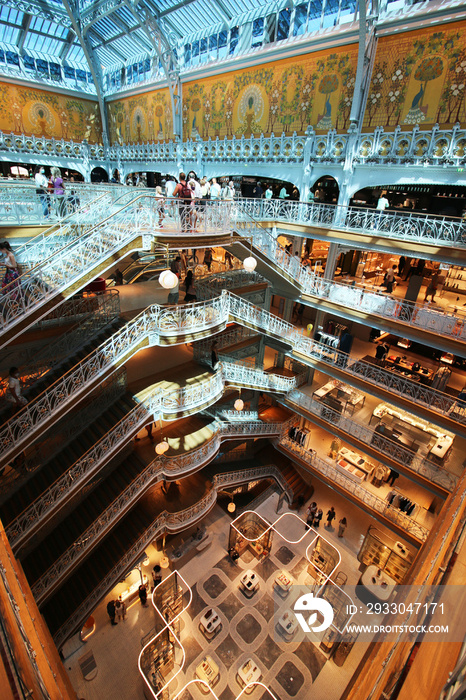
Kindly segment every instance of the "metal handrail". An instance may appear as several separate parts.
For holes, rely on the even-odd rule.
[[[403,512],[394,508],[385,500],[378,497],[363,486],[335,469],[334,465],[327,460],[318,457],[315,452],[310,453],[287,436],[283,435],[278,444],[286,454],[298,455],[302,461],[313,467],[320,473],[330,478],[332,482],[341,485],[346,492],[350,493],[362,503],[380,514],[422,542],[426,540],[429,533],[428,529]]]
[[[82,557],[87,556],[90,551],[106,533],[111,525],[139,499],[147,489],[167,477],[179,477],[188,471],[201,468],[206,462],[210,462],[218,451],[223,440],[240,434],[238,430],[233,431],[225,424],[219,423],[215,432],[207,444],[207,451],[201,447],[180,457],[172,457],[158,456],[152,461],[80,536],[79,540],[70,545],[31,588],[36,601],[40,603],[48,597],[56,583],[62,580]],[[268,424],[257,421],[248,424],[248,430],[244,424],[242,436],[281,435],[282,423]],[[227,473],[226,478],[214,480],[214,486],[235,483],[246,474],[252,478],[265,467],[256,468],[254,476],[249,469]],[[292,493],[277,468],[273,467],[275,477],[282,488],[287,493],[290,504],[292,501]],[[267,472],[271,471],[269,466]]]
[[[90,613],[96,606],[107,592],[131,567],[149,543],[167,531],[176,532],[187,525],[196,522],[201,518],[205,516],[215,503],[217,498],[217,487],[213,484],[212,488],[198,503],[178,513],[170,514],[165,511],[159,515],[151,526],[141,535],[137,541],[123,556],[99,584],[95,586],[92,592],[74,612],[71,616],[54,635],[54,640],[58,648]],[[273,464],[237,472],[239,478],[246,477],[246,471],[258,475],[257,469],[261,469],[260,475],[265,476],[269,474],[274,478],[277,470]],[[226,482],[219,479],[218,485],[225,485]],[[231,473],[234,479],[235,473]]]
[[[373,440],[376,439],[376,447],[382,450],[384,454],[402,465],[446,489],[452,492],[458,480],[457,476],[425,457],[420,456],[412,450],[389,439],[368,426],[341,414],[325,404],[315,400],[309,395],[295,389],[288,393],[284,401],[285,405],[292,407],[297,405],[300,409],[322,418],[336,427],[340,430],[370,446],[374,444]]]
[[[236,223],[239,231],[250,230],[253,246],[259,250],[287,276],[289,280],[296,284],[302,294],[316,297],[319,302],[327,300],[343,307],[362,311],[377,317],[385,318],[405,326],[419,327],[445,337],[452,338],[457,341],[466,342],[466,318],[460,318],[457,314],[435,309],[430,304],[413,302],[388,295],[377,290],[367,290],[363,284],[352,282],[340,282],[324,279],[304,265],[296,258],[283,249],[270,233],[263,228],[258,228],[253,218]]]
[[[224,292],[218,297],[208,301],[167,308],[156,305],[151,306],[129,322],[22,410],[0,428],[0,458],[5,458],[20,448],[43,423],[76,401],[89,384],[134,354],[145,343],[155,346],[165,339],[182,343],[186,337],[192,338],[193,333],[216,331],[231,321],[258,330],[290,344],[295,357],[302,360],[302,356],[338,367],[359,379],[363,377],[369,379],[371,383],[390,390],[395,394],[413,399],[417,403],[441,415],[453,416],[458,423],[466,424],[466,408],[452,396],[391,373],[374,365],[304,336],[291,324],[229,292]],[[174,401],[173,412],[178,409]]]
[[[262,390],[287,392],[296,384],[289,378],[278,377],[256,369],[252,374],[249,368],[241,367],[224,366],[208,379],[193,385],[164,392],[157,387],[145,397],[144,401],[136,406],[110,430],[91,448],[64,474],[55,480],[53,484],[14,519],[7,527],[7,533],[11,547],[18,547],[32,529],[36,530],[46,519],[67,501],[72,491],[87,481],[93,473],[123,445],[131,435],[151,420],[170,419],[174,414],[189,413],[202,406],[215,403],[224,391],[225,383],[233,380],[241,386],[259,386]],[[235,434],[241,430],[240,426],[235,426],[230,429]],[[267,434],[274,431],[266,426],[262,431]]]

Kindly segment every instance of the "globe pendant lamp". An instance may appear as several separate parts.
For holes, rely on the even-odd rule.
[[[252,273],[255,269],[257,264],[257,260],[254,257],[250,256],[246,258],[245,258],[243,262],[243,268],[247,271]]]
[[[242,399],[238,398],[234,403],[234,406],[235,410],[240,411],[242,411],[244,407],[244,403]]]
[[[159,455],[161,455],[165,453],[169,448],[169,444],[168,443],[165,439],[158,443],[155,448],[155,452]]]
[[[170,270],[166,268],[160,275],[158,279],[159,283],[165,289],[172,289],[176,287],[178,283],[178,279],[177,275]]]

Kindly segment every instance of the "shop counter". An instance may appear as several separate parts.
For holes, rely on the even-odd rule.
[[[257,574],[251,570],[247,570],[241,578],[240,583],[240,588],[246,597],[251,597],[255,594],[259,587],[259,578]]]
[[[211,640],[220,631],[222,627],[222,623],[220,618],[214,609],[210,608],[201,618],[200,623],[200,627],[201,631],[207,639]]]
[[[397,583],[394,579],[389,576],[375,565],[372,564],[368,566],[366,570],[361,576],[359,580],[359,584],[365,591],[368,595],[369,599],[372,598],[379,602],[385,602],[389,600]]]
[[[299,624],[294,614],[288,609],[279,619],[277,624],[278,630],[283,635],[288,639],[292,637],[296,632],[299,627]]]
[[[256,682],[260,681],[262,677],[262,673],[254,660],[251,658],[239,667],[237,674],[241,686],[243,687]],[[254,690],[255,686],[253,685],[246,689],[244,692],[249,694]]]
[[[276,588],[277,592],[283,597],[287,596],[293,584],[293,581],[289,574],[283,570],[277,574],[274,581]]]
[[[196,668],[195,673],[196,677],[205,682],[212,688],[219,681],[219,668],[210,655],[207,655]],[[205,693],[209,693],[208,689],[204,686],[200,685],[201,690]]]

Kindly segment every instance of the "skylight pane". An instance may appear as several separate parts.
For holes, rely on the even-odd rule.
[[[291,10],[287,8],[279,12],[278,25],[277,40],[283,40],[288,38],[289,30],[290,28]]]

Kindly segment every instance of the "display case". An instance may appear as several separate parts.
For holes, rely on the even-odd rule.
[[[405,576],[408,571],[413,560],[413,554],[401,543],[392,541],[375,528],[370,527],[365,537],[358,556],[358,560],[366,566],[375,565],[398,583],[402,583]]]
[[[308,573],[314,583],[321,584],[327,579],[335,568],[338,562],[338,552],[331,544],[319,537],[318,536],[313,549],[309,553],[309,558]]]
[[[269,524],[261,517],[253,511],[247,511],[233,521],[230,526],[229,541],[229,553],[232,558],[240,556],[248,549],[259,559],[262,559],[270,553],[273,532]]]

